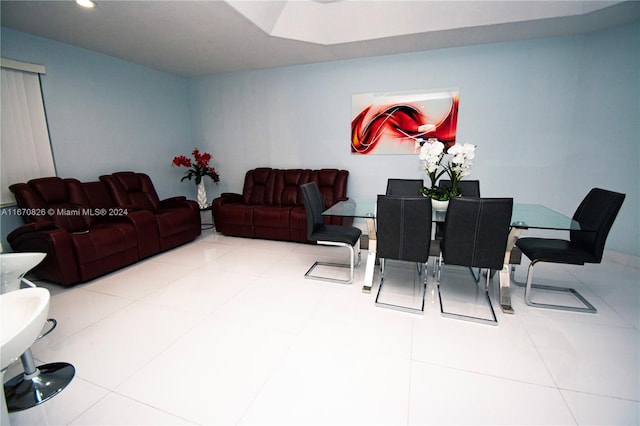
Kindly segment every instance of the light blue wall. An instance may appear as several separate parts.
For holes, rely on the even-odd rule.
[[[414,156],[352,156],[349,150],[352,93],[460,87],[461,95],[458,141],[477,144],[477,159],[471,177],[481,179],[483,196],[513,196],[517,202],[541,202],[570,215],[589,187],[600,186],[628,194],[608,241],[607,249],[640,256],[639,218],[640,110],[640,23],[628,26],[580,36],[484,45],[223,75],[185,80],[107,56],[2,28],[2,57],[46,65],[47,71],[43,84],[58,174],[91,181],[103,173],[128,169],[144,171],[152,177],[161,197],[179,194],[195,197],[194,184],[178,182],[182,172],[169,166],[172,156],[189,153],[194,146],[212,153],[223,180],[218,187],[209,183],[210,196],[225,191],[240,192],[245,171],[256,166],[321,168],[332,167],[350,169],[349,194],[372,195],[384,191],[387,177],[422,177],[419,162]],[[2,217],[2,242],[9,227]]]
[[[189,96],[194,142],[215,153],[223,180],[220,190],[240,192],[245,171],[257,166],[320,168],[332,167],[350,169],[349,194],[353,196],[374,195],[385,191],[387,177],[423,177],[417,156],[354,156],[349,150],[352,93],[460,87],[461,99],[458,127],[458,141],[477,144],[476,159],[471,178],[481,179],[483,196],[513,196],[516,202],[544,203],[570,216],[590,188],[597,186],[626,193],[627,199],[610,235],[607,249],[640,256],[638,221],[639,215],[639,78],[640,26],[636,25],[579,36],[455,48],[407,54],[205,77],[189,80]]]
[[[161,198],[180,194],[195,198],[195,184],[179,183],[183,172],[171,166],[172,156],[189,153],[192,149],[186,79],[156,71],[105,55],[4,28],[1,30],[1,52],[3,58],[41,64],[47,68],[41,80],[56,167],[59,177],[76,177],[83,181],[97,180],[100,175],[125,170],[141,171],[149,174]],[[2,242],[7,250],[6,234],[22,223],[20,218],[2,215]]]
[[[46,74],[42,76],[42,86],[57,171],[60,177],[75,177],[81,180],[95,180],[102,174],[123,170],[135,170],[149,174],[160,193],[165,196],[174,195],[181,190],[178,171],[171,168],[172,157],[192,149],[187,93],[187,81],[182,78],[156,71],[105,55],[3,28],[1,49],[2,57],[41,64],[46,67]]]

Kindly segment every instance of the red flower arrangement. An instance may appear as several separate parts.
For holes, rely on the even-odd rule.
[[[193,163],[190,159],[183,155],[174,157],[172,164],[179,167],[182,166],[190,168],[181,180],[189,179],[190,180],[195,177],[195,182],[197,185],[201,183],[203,177],[207,176],[213,179],[214,182],[218,183],[220,179],[219,175],[214,167],[209,167],[209,161],[212,159],[211,154],[207,153],[201,153],[197,148],[192,151],[192,154],[195,160]]]

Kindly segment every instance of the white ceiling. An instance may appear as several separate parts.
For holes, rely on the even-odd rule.
[[[97,8],[89,10],[81,8],[72,1],[0,1],[0,15],[3,26],[99,52],[180,76],[191,77],[222,73],[418,51],[476,44],[578,34],[628,23],[640,18],[640,1],[583,1],[579,0],[513,1],[428,1],[424,0],[402,1],[322,0],[268,1],[166,1],[97,1]]]

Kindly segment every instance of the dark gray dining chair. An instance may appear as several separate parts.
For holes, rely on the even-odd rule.
[[[480,197],[480,184],[479,180],[462,180],[458,182],[457,188],[460,192],[461,196],[466,197]],[[438,240],[442,239],[444,231],[443,228],[443,224],[437,224],[435,237],[437,241]],[[439,188],[451,188],[452,184],[451,180],[447,180],[441,179],[438,183]]]
[[[350,251],[350,263],[346,264],[316,261],[305,274],[305,278],[334,282],[347,283],[352,283],[354,276],[354,269],[360,262],[361,255],[360,250],[360,238],[362,231],[358,228],[353,226],[325,224],[322,213],[325,209],[324,201],[316,183],[312,182],[300,186],[303,198],[307,222],[307,239],[321,245],[347,247]],[[316,275],[312,275],[312,272],[317,266],[349,268],[350,272],[349,278],[345,280],[337,278]],[[356,245],[358,251],[357,256],[358,258],[357,265],[355,261],[356,253]]]
[[[441,242],[441,254],[437,280],[441,312],[443,316],[475,321],[495,325],[497,320],[491,301],[489,293],[489,286],[492,274],[490,270],[501,270],[503,266],[508,235],[510,227],[513,204],[513,198],[482,198],[460,197],[450,200],[446,215],[445,228],[445,237]],[[485,297],[491,312],[492,319],[471,316],[445,311],[440,287],[443,262],[445,266],[459,266],[486,269],[486,282],[484,290]]]
[[[387,181],[386,195],[409,196],[417,197],[422,195],[420,191],[424,186],[424,181],[421,179],[409,179],[389,178]]]
[[[582,230],[570,230],[569,240],[545,238],[527,237],[518,239],[516,245],[531,262],[528,269],[525,293],[525,301],[529,306],[587,313],[596,313],[597,309],[590,303],[575,289],[537,284],[532,284],[534,266],[543,262],[577,265],[583,265],[587,263],[601,263],[606,239],[625,198],[624,194],[593,187],[581,202],[573,215],[573,219],[579,222]],[[532,289],[566,292],[573,294],[584,306],[580,307],[532,302]]]
[[[457,185],[459,191],[461,196],[466,197],[480,197],[480,184],[479,180],[460,180]],[[438,181],[438,186],[441,188],[451,188],[452,184],[451,180],[442,179]]]
[[[458,188],[462,197],[481,197],[480,186],[480,180],[462,180],[458,182]],[[511,266],[511,273],[515,272],[515,265],[519,265],[521,262],[521,257],[522,253],[520,249],[516,247],[513,247],[510,254],[509,263]],[[442,240],[444,233],[443,228],[443,224],[436,224],[435,233],[435,240]],[[451,188],[451,180],[441,179],[438,183],[441,188]],[[431,255],[434,256],[438,256],[439,245],[433,245]],[[475,278],[479,281],[479,276]]]
[[[426,287],[426,262],[428,261],[432,227],[430,199],[421,196],[413,197],[382,195],[377,196],[377,254],[380,259],[380,279],[378,291],[375,301],[375,305],[408,312],[422,314],[424,310],[424,299]],[[380,295],[384,284],[386,263],[388,259],[416,263],[418,267],[418,274],[422,289],[422,299],[420,308],[411,307],[395,304],[380,302]]]
[[[463,197],[480,197],[480,184],[479,180],[462,180],[458,182],[458,189]],[[439,241],[443,239],[444,235],[444,223],[436,223],[435,230],[435,240],[432,244],[431,249],[431,255],[437,258],[440,254],[440,245]],[[438,181],[438,186],[441,188],[451,188],[452,184],[451,180],[442,179]],[[469,269],[479,283],[480,278],[479,275],[475,276],[473,269]],[[434,263],[434,273],[437,273],[437,267]]]

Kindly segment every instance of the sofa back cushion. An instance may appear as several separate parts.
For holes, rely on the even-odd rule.
[[[257,168],[246,172],[243,190],[243,200],[244,204],[253,205],[272,205],[273,203],[274,185],[275,179],[274,169],[268,168]]]
[[[117,172],[110,175],[106,175],[100,176],[100,181],[104,182],[110,192],[113,199],[118,206],[135,210],[149,210],[155,212],[158,210],[160,201],[149,176],[143,173],[127,172]]]
[[[326,207],[331,206],[342,200],[346,200],[347,182],[349,173],[347,170],[329,169],[311,170],[310,180],[315,181],[322,195]]]
[[[307,183],[309,180],[309,171],[300,169],[290,169],[286,170],[280,170],[276,171],[275,187],[274,194],[274,204],[282,206],[295,206],[303,204],[302,196],[299,188],[302,183]]]
[[[17,183],[9,186],[10,191],[12,192],[16,200],[18,206],[21,210],[21,215],[25,223],[51,222],[50,218],[46,215],[38,214],[47,211],[47,206],[41,196],[36,192],[27,183]]]
[[[349,172],[345,170],[329,169],[312,170],[308,169],[285,169],[257,168],[246,172],[243,193],[243,203],[251,205],[270,205],[291,207],[296,206],[303,206],[303,200],[299,187],[303,184],[313,181],[318,185],[326,206],[330,206],[341,200],[346,199],[347,180]]]
[[[93,181],[91,182],[83,182],[81,183],[90,204],[93,210],[104,209],[109,209],[115,207],[115,205],[107,187],[102,181]]]
[[[89,203],[79,181],[75,179],[64,179],[57,177],[46,177],[31,180],[25,184],[15,184],[10,187],[15,196],[19,207],[24,210],[23,219],[26,223],[33,222],[37,223],[52,222],[58,227],[71,232],[83,231],[89,228],[94,222]]]

